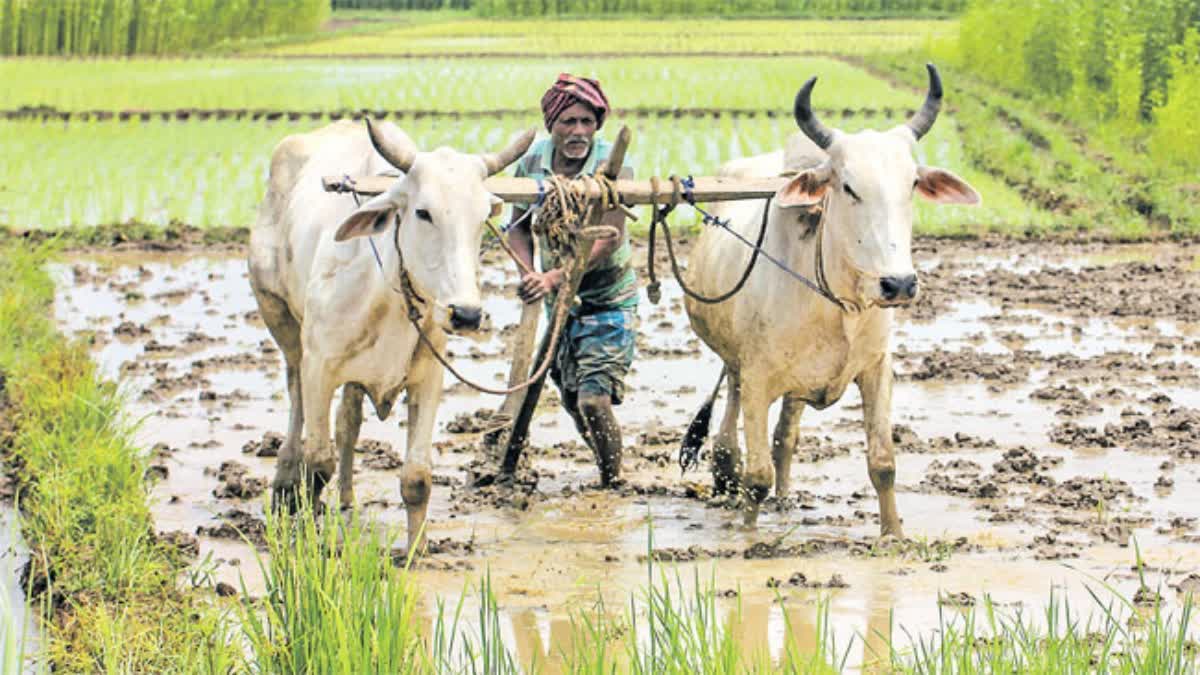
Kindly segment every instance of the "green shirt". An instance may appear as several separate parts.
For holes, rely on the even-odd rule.
[[[604,259],[598,262],[584,275],[578,295],[581,305],[579,311],[586,313],[614,310],[633,310],[637,304],[637,280],[631,262],[632,254],[627,231],[621,244]],[[545,138],[533,144],[524,156],[518,161],[514,176],[544,179],[553,174],[553,156],[554,148],[552,138]],[[582,169],[581,174],[594,174],[599,163],[608,157],[611,151],[612,144],[596,136]],[[559,262],[543,238],[539,237],[539,245],[542,271],[559,268]],[[547,303],[553,303],[553,294],[547,298]],[[528,204],[517,204],[528,209]]]

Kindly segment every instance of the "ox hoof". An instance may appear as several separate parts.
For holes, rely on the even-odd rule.
[[[295,482],[286,485],[277,483],[273,485],[271,505],[275,513],[280,514],[294,515],[299,508],[300,503],[297,485]]]
[[[743,510],[743,526],[749,529],[756,528],[760,511],[760,507],[758,503],[746,504]]]
[[[714,495],[737,495],[739,488],[739,481],[737,475],[733,473],[729,473],[714,470],[713,475],[713,491]]]

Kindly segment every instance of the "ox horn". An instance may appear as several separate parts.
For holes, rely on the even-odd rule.
[[[924,104],[908,121],[906,125],[918,140],[928,133],[937,118],[943,98],[943,89],[941,79],[937,68],[931,63],[926,64],[929,76],[929,88]]]
[[[818,77],[814,76],[807,80],[797,93],[794,104],[794,117],[799,127],[809,139],[813,141],[820,149],[825,150],[833,143],[833,131],[827,127],[817,119],[812,111],[810,98],[812,90]]]
[[[387,161],[396,168],[405,173],[409,171],[418,151],[412,140],[405,133],[390,133],[372,124],[369,117],[366,121],[371,142],[376,151]]]
[[[529,129],[498,153],[485,153],[480,155],[486,167],[489,176],[496,174],[524,155],[530,146],[536,134],[536,129]]]

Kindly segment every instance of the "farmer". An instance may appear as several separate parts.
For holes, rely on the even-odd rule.
[[[634,357],[637,288],[623,212],[615,208],[603,216],[600,223],[617,229],[619,236],[594,242],[578,294],[579,303],[574,306],[563,329],[550,372],[561,393],[562,404],[596,458],[603,487],[612,486],[620,479],[623,437],[612,408],[624,398],[624,381]],[[550,137],[535,143],[517,163],[515,177],[545,178],[555,174],[566,177],[595,173],[600,162],[609,156],[612,144],[596,137],[610,107],[598,81],[563,73],[541,98],[541,109]],[[542,271],[524,274],[517,293],[527,305],[543,299],[550,308],[566,274],[544,240],[539,242]],[[528,220],[521,221],[527,207],[514,206],[508,240],[520,258],[533,270],[533,238]],[[623,166],[620,177],[627,178],[633,173]]]

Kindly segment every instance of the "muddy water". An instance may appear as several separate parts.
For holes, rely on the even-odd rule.
[[[568,632],[567,609],[601,596],[620,607],[646,580],[645,559],[652,525],[654,554],[690,580],[694,566],[721,591],[740,592],[743,616],[735,627],[749,645],[779,654],[787,641],[812,649],[818,597],[827,599],[841,645],[857,634],[849,662],[860,663],[888,630],[889,617],[915,633],[937,626],[940,596],[963,593],[1036,612],[1054,589],[1080,608],[1091,604],[1085,586],[1102,579],[1130,595],[1137,589],[1132,538],[1152,570],[1146,582],[1175,603],[1174,584],[1199,571],[1196,492],[1200,478],[1200,275],[1193,270],[1195,254],[1185,248],[944,244],[924,242],[917,253],[925,292],[919,305],[898,314],[893,422],[897,424],[899,507],[912,543],[883,550],[874,545],[876,502],[866,474],[859,398],[854,390],[826,412],[805,411],[789,500],[772,500],[754,532],[741,529],[739,513],[707,497],[711,480],[703,470],[681,478],[674,462],[678,438],[717,376],[718,361],[690,335],[676,286],[666,282],[661,305],[642,304],[640,352],[619,417],[625,429],[627,487],[615,493],[596,490],[598,473],[567,416],[547,398],[532,428],[537,488],[516,492],[469,488],[464,473],[479,435],[449,431],[452,419],[499,403],[448,380],[438,423],[430,533],[435,549],[419,580],[429,597],[455,597],[487,568],[505,614],[507,638],[524,661],[553,654]],[[266,433],[284,431],[287,411],[280,358],[257,315],[240,258],[195,253],[81,255],[55,270],[60,282],[56,314],[66,330],[91,335],[103,372],[126,382],[141,440],[156,453],[155,513],[160,531],[193,534],[232,518],[241,525],[262,519],[261,487],[272,476],[274,459],[256,455]],[[404,453],[403,405],[384,423],[367,414],[356,464],[356,497],[379,522],[404,526],[397,470]],[[471,377],[499,382],[508,372],[502,331],[516,322],[515,278],[492,252],[483,275],[491,333],[450,341],[458,365]],[[219,531],[197,537],[200,559],[212,554],[219,579],[256,581],[253,549]]]
[[[28,605],[20,581],[20,571],[28,559],[28,550],[22,539],[16,512],[7,505],[0,504],[0,669],[20,662],[21,654],[36,654],[38,636],[31,609]],[[17,654],[6,654],[9,648],[17,650]]]

